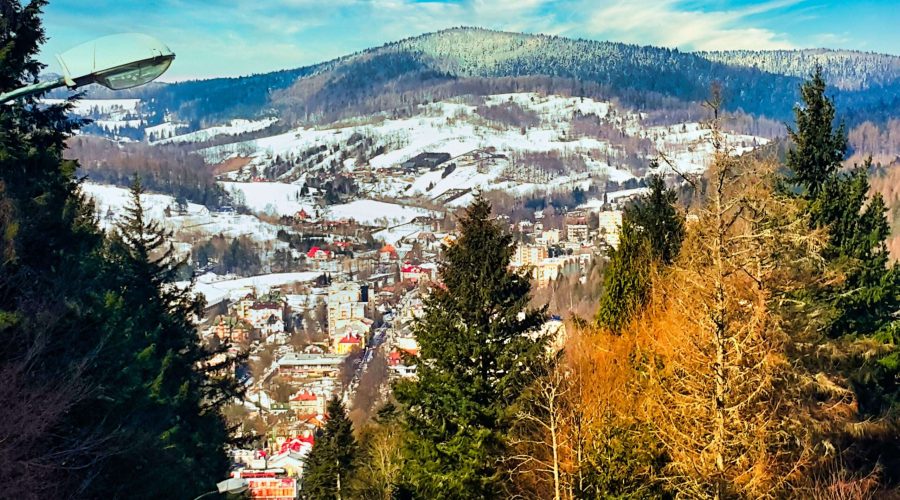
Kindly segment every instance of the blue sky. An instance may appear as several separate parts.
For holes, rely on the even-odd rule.
[[[50,0],[43,19],[50,39],[41,56],[50,71],[58,71],[53,54],[96,37],[121,32],[145,32],[165,41],[178,56],[165,79],[172,80],[241,75],[308,65],[395,40],[445,28],[464,25],[506,30],[677,47],[682,50],[799,48],[816,47],[857,49],[900,55],[900,12],[896,0],[775,0],[760,2],[737,0],[449,0]]]

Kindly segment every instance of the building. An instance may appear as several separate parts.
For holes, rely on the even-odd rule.
[[[274,334],[282,333],[285,331],[283,318],[284,310],[284,305],[270,302],[268,303],[255,303],[246,310],[247,313],[246,320],[265,337]]]
[[[598,230],[602,239],[613,248],[617,248],[619,241],[619,233],[622,223],[622,211],[616,210],[600,211],[598,214],[598,222],[599,220]]]
[[[543,245],[555,245],[559,244],[560,240],[560,231],[557,229],[551,229],[542,232],[536,239],[536,243]]]
[[[329,354],[308,354],[288,353],[277,361],[277,369],[278,375],[293,379],[319,378],[326,377],[336,378],[345,359],[345,355]]]
[[[365,348],[365,337],[355,333],[350,333],[337,340],[337,341],[334,347],[336,354],[346,355],[355,350],[360,350]]]
[[[328,326],[330,334],[334,334],[340,326],[338,323],[340,320],[363,319],[368,317],[367,311],[369,303],[368,290],[368,286],[353,282],[346,283],[337,283],[332,285],[329,289],[326,301],[328,314]]]
[[[451,154],[447,153],[424,152],[409,159],[401,164],[401,168],[407,172],[414,172],[420,169],[428,169],[430,170],[447,161],[451,158]]]
[[[379,251],[379,261],[384,263],[398,260],[398,256],[396,248],[390,244],[385,244]]]
[[[568,224],[566,228],[567,230],[567,240],[573,242],[586,242],[589,238],[589,229],[587,224]]]
[[[511,264],[516,267],[537,265],[545,259],[549,257],[547,247],[542,245],[529,245],[519,244],[516,248]]]
[[[307,258],[314,260],[329,260],[331,257],[331,252],[327,250],[322,249],[317,246],[313,246],[307,253]]]
[[[289,399],[289,408],[296,413],[302,415],[317,415],[324,414],[326,402],[324,395],[318,395],[304,389]]]
[[[434,279],[435,266],[426,264],[416,265],[407,264],[401,267],[401,280],[404,281],[419,282],[430,281]]]

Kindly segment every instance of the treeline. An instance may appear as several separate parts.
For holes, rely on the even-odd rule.
[[[192,259],[197,269],[222,275],[229,274],[235,274],[243,276],[250,276],[261,274],[262,266],[260,255],[261,250],[254,240],[244,235],[229,240],[222,235],[216,235],[201,243],[197,243],[192,247],[191,254]]]
[[[127,186],[135,176],[140,176],[145,189],[173,196],[179,200],[201,204],[213,209],[230,204],[228,193],[216,182],[212,168],[206,164],[201,156],[177,145],[154,146],[138,143],[118,144],[98,137],[76,136],[66,141],[71,154],[79,159],[80,172],[93,182]]]
[[[4,383],[0,392],[0,476],[4,498],[193,498],[211,490],[227,473],[231,462],[224,447],[233,441],[221,412],[224,404],[242,394],[231,374],[237,360],[227,356],[227,345],[213,351],[198,341],[195,321],[204,303],[188,289],[173,286],[182,264],[159,225],[148,219],[139,199],[143,187],[134,182],[129,206],[119,224],[105,232],[97,226],[93,209],[80,190],[76,162],[63,159],[66,141],[75,131],[63,106],[43,106],[30,97],[0,107],[0,278],[0,371]],[[0,0],[0,93],[35,82],[42,66],[35,58],[45,37],[40,20],[45,1]]]

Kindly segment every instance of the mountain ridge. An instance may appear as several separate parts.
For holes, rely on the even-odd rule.
[[[722,83],[729,109],[783,121],[790,118],[792,107],[797,101],[799,84],[816,62],[822,63],[826,76],[832,76],[838,84],[833,86],[836,100],[849,122],[884,121],[893,116],[887,110],[900,108],[900,57],[883,54],[831,50],[683,52],[677,49],[538,34],[515,33],[474,27],[457,27],[406,38],[309,66],[241,77],[195,80],[159,85],[120,94],[116,97],[137,97],[146,102],[145,114],[150,125],[161,123],[171,114],[195,129],[233,118],[252,118],[277,115],[295,123],[321,123],[353,115],[404,109],[415,103],[467,93],[529,90],[571,93],[575,95],[619,98],[639,110],[703,102],[714,82]],[[102,97],[101,93],[90,89],[89,97]]]

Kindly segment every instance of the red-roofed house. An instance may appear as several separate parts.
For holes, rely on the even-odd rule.
[[[355,333],[350,333],[339,339],[336,343],[335,350],[336,354],[345,355],[356,349],[361,349],[365,347],[365,338]]]
[[[401,267],[401,280],[406,281],[418,282],[423,281],[429,281],[434,278],[433,274],[434,268],[423,265],[422,266],[407,264]]]
[[[331,252],[327,250],[324,250],[317,246],[313,246],[307,253],[307,257],[310,259],[319,260],[329,260],[331,257]]]
[[[309,415],[310,414],[322,414],[325,410],[325,398],[321,396],[306,390],[303,390],[290,398],[289,405],[292,410],[299,414]]]
[[[379,251],[379,258],[381,262],[385,262],[394,261],[398,259],[398,255],[396,249],[393,245],[389,244],[385,244]]]

